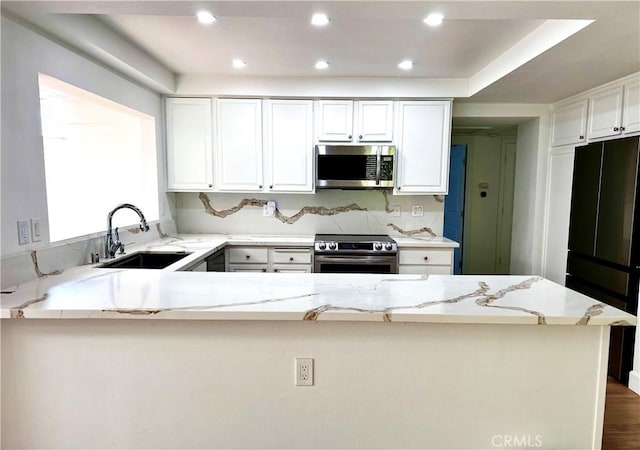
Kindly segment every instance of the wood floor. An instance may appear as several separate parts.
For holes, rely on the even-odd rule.
[[[640,449],[640,396],[639,396],[610,377],[607,384],[604,421],[603,441],[602,450],[616,450],[620,449],[629,450],[636,450]]]

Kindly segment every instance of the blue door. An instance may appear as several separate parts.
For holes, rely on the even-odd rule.
[[[463,221],[466,171],[466,154],[467,150],[465,145],[453,145],[451,148],[450,161],[449,184],[448,194],[445,198],[444,211],[444,236],[459,243],[461,247],[454,250],[454,274],[458,275],[462,273],[462,255]]]

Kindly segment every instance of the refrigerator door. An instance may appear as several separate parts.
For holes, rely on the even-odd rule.
[[[632,245],[637,188],[636,183],[638,167],[638,138],[628,138],[606,142],[604,146],[600,184],[600,194],[595,246],[595,257],[613,263],[628,267],[632,265]]]
[[[598,209],[599,184],[603,143],[597,143],[575,148],[575,153],[571,205],[568,247],[570,251],[587,256],[593,256]]]

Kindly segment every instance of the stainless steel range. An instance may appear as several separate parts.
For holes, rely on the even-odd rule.
[[[314,272],[319,273],[370,273],[389,274],[398,273],[398,266],[397,243],[387,235],[356,235],[334,234],[316,234],[314,248]]]

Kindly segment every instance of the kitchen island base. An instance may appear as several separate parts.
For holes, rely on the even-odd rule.
[[[609,326],[566,326],[310,321],[215,321],[86,319],[68,320],[2,320],[2,448],[156,448],[445,448],[466,449],[519,447],[580,449],[600,448],[604,410]],[[314,386],[294,386],[294,359],[314,358]]]

